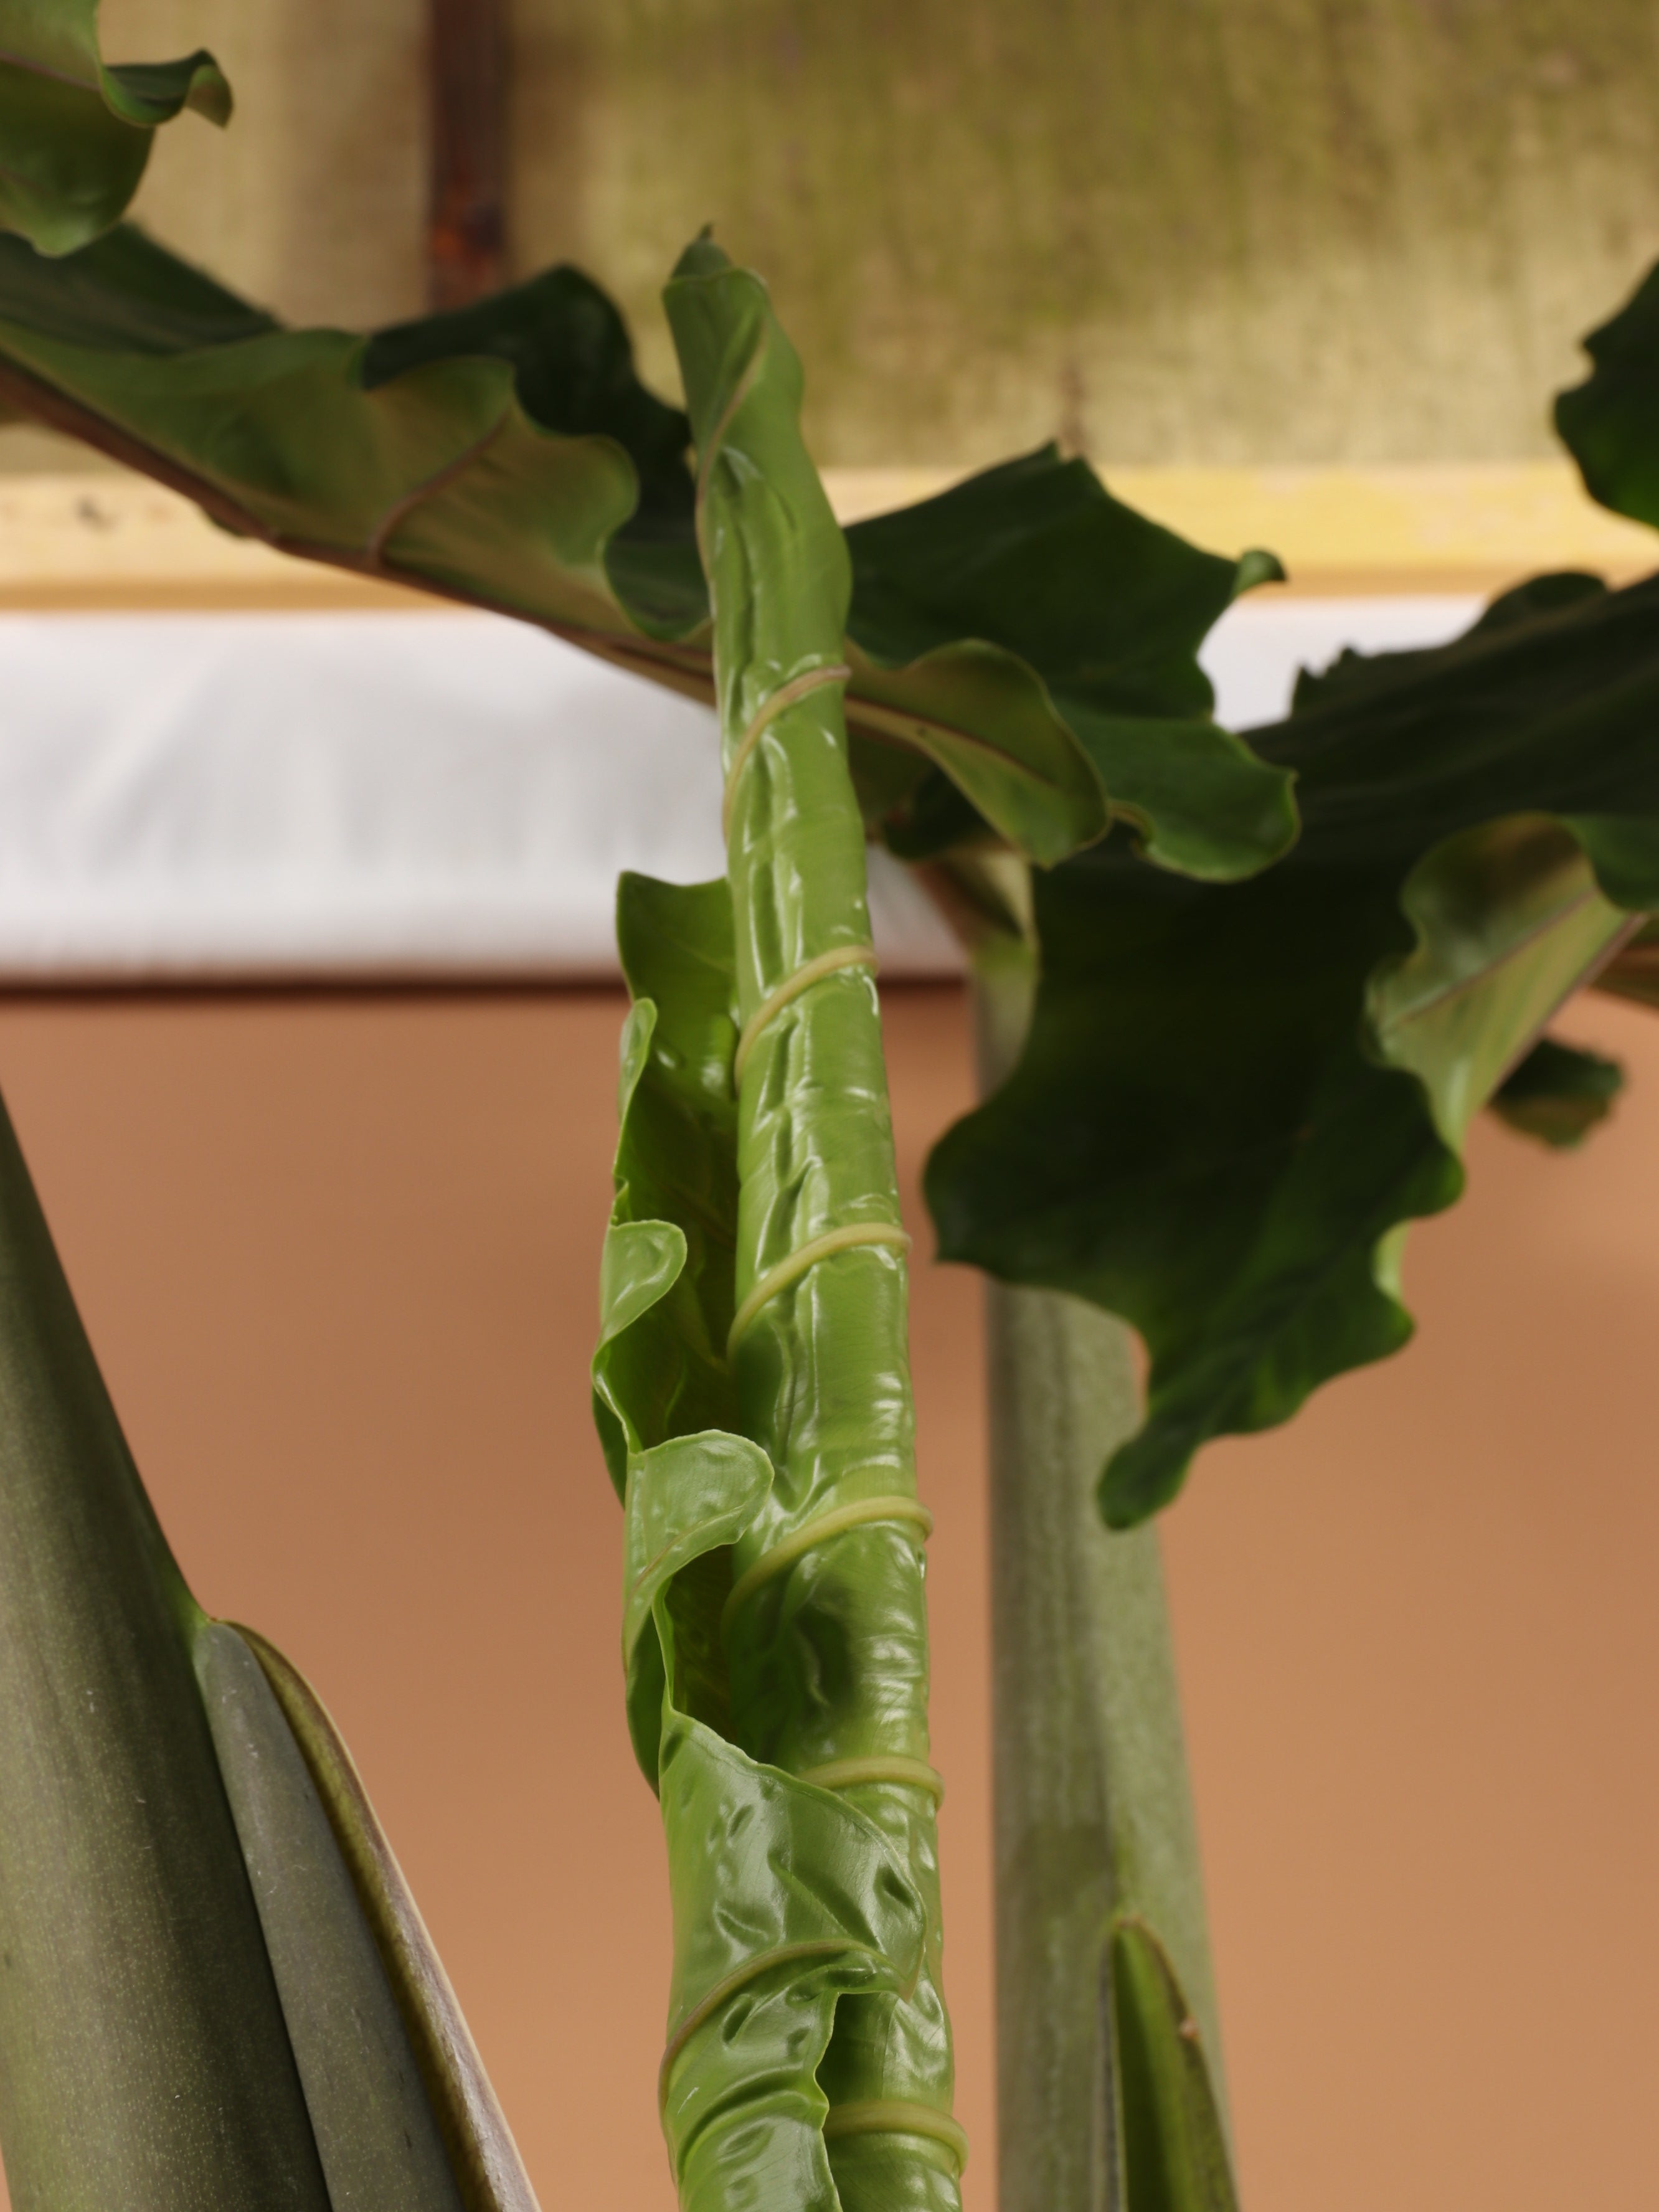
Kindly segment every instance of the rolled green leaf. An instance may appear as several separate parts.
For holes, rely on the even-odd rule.
[[[1075,1291],[1134,1322],[1152,1352],[1146,1426],[1112,1459],[1102,1502],[1113,1525],[1128,1525],[1168,1500],[1206,1440],[1285,1420],[1322,1381],[1400,1347],[1412,1326],[1398,1294],[1399,1229],[1457,1198],[1468,1121],[1530,1048],[1562,998],[1594,974],[1659,897],[1659,580],[1611,593],[1589,578],[1542,579],[1498,601],[1463,639],[1431,651],[1345,659],[1302,687],[1291,720],[1250,735],[1256,752],[1297,774],[1304,833],[1293,853],[1256,882],[1224,888],[1182,881],[1109,843],[1034,881],[1042,967],[1034,1023],[1020,1065],[1006,1087],[945,1137],[930,1163],[927,1189],[946,1256],[974,1261],[1007,1279]]]
[[[916,1503],[906,1328],[907,1285],[866,898],[863,826],[848,765],[842,653],[851,580],[847,548],[799,437],[800,369],[757,279],[702,243],[684,256],[665,295],[697,442],[699,539],[714,610],[736,970],[738,1199],[733,1317],[727,1339],[743,1431],[763,1448],[775,1472],[764,1502],[735,1543],[723,1625],[733,1735],[754,1758],[834,1792],[881,1830],[926,1912],[925,1957],[915,1988],[842,1996],[817,2079],[830,2106],[823,2125],[836,2195],[847,2212],[956,2204],[963,2139],[950,2112],[953,2061],[939,1977],[936,1814],[940,1786],[929,1760],[922,1542],[927,1519]]]
[[[706,698],[713,689],[706,593],[694,537],[685,417],[639,384],[622,319],[598,289],[571,269],[553,270],[477,306],[358,338],[337,331],[289,331],[129,229],[56,264],[0,238],[0,400],[173,486],[229,528],[290,552],[517,615],[667,684]],[[1250,874],[1283,851],[1295,832],[1288,778],[1214,725],[1196,647],[1231,596],[1274,570],[1261,556],[1236,563],[1201,553],[1112,500],[1085,465],[1046,450],[848,533],[856,572],[845,641],[854,775],[866,817],[901,851],[921,854],[992,838],[1048,865],[1126,823],[1160,864],[1219,878]]]
[[[924,1907],[879,1827],[853,1803],[750,1755],[737,1740],[724,1622],[732,1601],[736,1543],[763,1510],[775,1471],[764,1450],[734,1428],[739,1405],[727,1360],[738,1208],[732,907],[725,883],[681,889],[626,875],[618,895],[618,939],[635,1002],[623,1036],[616,1200],[603,1263],[601,1337],[593,1367],[596,1419],[626,1514],[623,1653],[630,1730],[641,1767],[661,1796],[675,1926],[675,1959],[661,2088],[663,2124],[683,2204],[702,2212],[763,2203],[836,2212],[836,2192],[823,2137],[828,2103],[817,2077],[841,2007],[854,1995],[914,1987],[924,1945]]]
[[[85,245],[118,220],[135,192],[147,163],[155,129],[189,107],[218,125],[229,120],[230,91],[211,56],[202,51],[175,62],[108,66],[100,57],[97,0],[0,0],[0,229],[20,233],[42,252],[59,256]]]

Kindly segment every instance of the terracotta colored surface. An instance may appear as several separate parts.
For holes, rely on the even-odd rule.
[[[619,1520],[586,1425],[585,1376],[611,1139],[616,999],[15,1003],[0,1008],[0,1071],[108,1375],[167,1525],[204,1601],[264,1628],[313,1676],[350,1738],[467,2008],[547,2206],[669,2207],[651,2087],[665,1993],[665,1913],[654,1807],[623,1746],[616,1649]],[[1659,1664],[1659,1505],[1646,1389],[1659,1314],[1659,1023],[1589,1004],[1567,1026],[1628,1051],[1640,1079],[1613,1127],[1577,1158],[1547,1160],[1498,1132],[1482,1133],[1465,1208],[1417,1236],[1408,1279],[1425,1328],[1417,1348],[1318,1401],[1293,1432],[1220,1449],[1168,1524],[1247,2199],[1261,2212],[1540,2212],[1566,2200],[1617,2212],[1650,2202],[1646,2115],[1659,2045],[1648,1993],[1659,1971],[1659,1766],[1652,1745]],[[933,1571],[952,1995],[959,2021],[972,2212],[992,2206],[982,1468],[977,1286],[964,1274],[921,1269],[915,1334],[926,1495],[939,1514]],[[907,1172],[969,1092],[965,1024],[954,992],[888,994],[897,1120]]]

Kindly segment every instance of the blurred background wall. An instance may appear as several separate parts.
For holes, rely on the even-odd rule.
[[[623,300],[657,380],[673,381],[655,295],[677,252],[703,222],[766,272],[809,367],[810,430],[823,465],[970,466],[1057,434],[1106,464],[1510,459],[1548,452],[1547,396],[1575,374],[1575,339],[1615,305],[1659,250],[1659,15],[1650,0],[501,0],[508,60],[505,235],[516,271],[574,258]],[[172,242],[290,317],[366,325],[422,306],[428,133],[424,0],[105,0],[106,49],[115,59],[213,47],[237,88],[239,114],[225,135],[190,118],[161,134],[139,212]]]
[[[308,1673],[338,1717],[416,1893],[527,2158],[545,2212],[672,2212],[653,2097],[665,2009],[669,1929],[660,1822],[623,1729],[618,1635],[622,1521],[590,1427],[586,1380],[612,1144],[619,994],[0,1000],[0,1076],[122,1418],[178,1556],[204,1605],[266,1632]],[[1647,2212],[1653,2201],[1651,2103],[1659,2069],[1659,1517],[1650,1378],[1659,1304],[1659,1019],[1589,997],[1565,1017],[1564,1033],[1626,1057],[1633,1088],[1580,1154],[1556,1158],[1490,1124],[1476,1129],[1465,1203],[1411,1232],[1406,1280],[1421,1334],[1406,1353],[1322,1392],[1292,1427],[1213,1449],[1164,1523],[1247,2212]],[[917,1250],[912,1316],[921,1493],[938,1515],[928,1565],[949,1988],[959,2045],[958,2111],[972,2137],[965,2212],[994,2212],[987,1512],[979,1285],[969,1270],[934,1267],[917,1183],[927,1146],[972,1097],[968,1020],[957,988],[883,988],[901,1179]]]

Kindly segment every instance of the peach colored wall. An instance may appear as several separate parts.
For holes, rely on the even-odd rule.
[[[0,1006],[0,1072],[96,1342],[159,1507],[202,1600],[268,1632],[313,1676],[352,1742],[467,2008],[547,2207],[670,2208],[651,2089],[665,1995],[666,1920],[655,1808],[624,1747],[616,1650],[620,1522],[586,1425],[585,1378],[612,1133],[615,997],[33,1002]],[[1659,1315],[1659,1024],[1587,1001],[1567,1030],[1628,1052],[1639,1080],[1613,1127],[1576,1158],[1547,1159],[1498,1131],[1476,1138],[1474,1194],[1457,1215],[1418,1232],[1407,1273],[1424,1334],[1404,1358],[1328,1392],[1291,1432],[1218,1449],[1167,1523],[1246,2197],[1261,2212],[1542,2212],[1565,2201],[1631,2212],[1650,2202],[1659,1846],[1659,1510],[1649,1389]],[[993,2206],[983,1459],[976,1284],[921,1267],[915,1308],[923,1491],[939,1515],[932,1556],[951,1986],[959,2024],[970,2212]],[[962,1000],[939,989],[888,994],[888,1028],[904,1171],[969,1094]]]

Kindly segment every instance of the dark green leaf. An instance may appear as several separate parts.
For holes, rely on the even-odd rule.
[[[1431,653],[1358,659],[1286,723],[1251,735],[1263,757],[1297,772],[1305,834],[1286,860],[1250,884],[1211,888],[1149,870],[1115,841],[1036,882],[1042,971],[1031,1036],[1012,1080],[935,1151],[927,1184],[945,1255],[1088,1297],[1134,1321],[1152,1352],[1147,1426],[1113,1461],[1102,1496],[1109,1519],[1127,1524],[1165,1502],[1207,1437],[1285,1419],[1321,1381],[1397,1348],[1410,1331],[1394,1281],[1399,1224],[1449,1203],[1462,1187],[1457,1151],[1469,1117],[1535,1038],[1562,997],[1615,948],[1631,912],[1659,902],[1659,581],[1615,593],[1545,592],[1529,616],[1513,602],[1459,641]]]
[[[64,254],[84,245],[118,220],[136,191],[148,158],[154,130],[188,106],[222,125],[229,118],[231,94],[210,55],[201,51],[176,62],[106,66],[98,45],[98,0],[0,0],[0,229],[20,233],[46,253]]]
[[[854,567],[850,635],[875,667],[860,689],[901,714],[908,706],[942,733],[978,734],[963,695],[991,699],[1000,684],[1005,717],[1026,720],[1028,757],[1040,756],[1043,726],[1058,780],[1068,732],[1092,767],[1099,790],[1074,779],[1076,821],[1069,844],[1027,833],[1018,842],[1045,863],[1100,835],[1113,817],[1130,823],[1158,862],[1204,877],[1248,874],[1283,852],[1296,832],[1288,783],[1209,719],[1213,695],[1195,657],[1206,635],[1239,591],[1277,571],[1255,555],[1239,563],[1203,553],[1114,500],[1085,465],[1048,448],[988,471],[908,510],[855,524],[846,533]],[[942,734],[926,750],[969,799],[988,813],[968,749]],[[937,851],[942,840],[917,841],[915,817],[938,805],[924,784],[895,823],[895,849]]]
[[[1603,505],[1633,520],[1659,527],[1659,268],[1653,270],[1619,313],[1583,342],[1595,367],[1586,382],[1559,396],[1555,410],[1556,428],[1580,467],[1587,489]]]
[[[1492,1111],[1510,1127],[1557,1148],[1574,1148],[1607,1116],[1625,1083],[1624,1071],[1619,1062],[1548,1037],[1540,1040],[1498,1087],[1492,1101]]]

